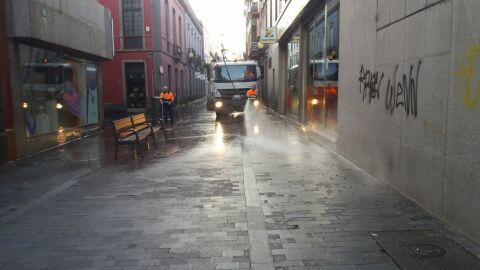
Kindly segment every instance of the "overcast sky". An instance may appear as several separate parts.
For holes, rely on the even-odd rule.
[[[188,0],[197,16],[203,23],[212,39],[214,38],[222,41],[226,49],[231,53],[240,54],[245,51],[245,26],[244,8],[245,10],[244,0]]]

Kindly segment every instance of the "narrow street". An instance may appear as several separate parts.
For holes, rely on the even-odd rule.
[[[166,143],[159,137],[158,149],[153,148],[144,159],[134,159],[134,153],[126,147],[121,148],[119,161],[115,164],[113,143],[108,126],[103,134],[80,140],[18,164],[14,169],[3,168],[0,173],[0,183],[2,211],[0,221],[0,269],[283,269],[398,269],[372,238],[371,232],[390,230],[428,229],[438,227],[437,222],[399,194],[312,140],[309,136],[264,109],[247,105],[247,114],[234,118],[216,120],[214,112],[207,112],[202,102],[178,111],[181,121],[168,133],[171,137]]]

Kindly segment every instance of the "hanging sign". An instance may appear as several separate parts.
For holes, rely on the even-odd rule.
[[[274,27],[262,27],[261,31],[260,42],[266,44],[271,43],[269,44],[278,42],[277,41],[277,29]]]

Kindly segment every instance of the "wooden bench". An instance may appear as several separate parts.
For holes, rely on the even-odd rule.
[[[156,133],[160,130],[164,131],[163,132],[165,141],[167,140],[167,137],[165,128],[162,120],[153,120],[150,124],[148,121],[145,114],[141,113],[130,117],[132,122],[132,124],[135,130],[144,130],[150,128],[152,134],[150,135],[153,137],[155,145],[156,145]]]
[[[144,113],[120,119],[113,121],[113,130],[115,141],[115,159],[119,158],[118,157],[118,145],[133,145],[135,151],[137,148],[143,158],[143,153],[141,147],[141,143],[145,142],[149,148],[148,139],[150,136],[154,141],[156,147],[155,133],[162,129],[164,131],[165,139],[167,139],[163,123],[160,123],[161,126],[149,124]]]

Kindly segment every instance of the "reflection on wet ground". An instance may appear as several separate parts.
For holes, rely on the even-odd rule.
[[[131,169],[154,163],[156,159],[166,158],[173,154],[190,149],[197,144],[215,142],[211,145],[219,151],[224,150],[224,144],[246,135],[243,113],[238,113],[222,119],[216,119],[215,113],[206,111],[203,102],[198,102],[177,109],[176,114],[178,120],[173,127],[167,130],[168,138],[167,142],[163,142],[162,135],[158,136],[158,150],[150,144],[150,151],[145,151],[145,159],[140,159],[132,149],[126,146],[120,147],[118,161],[114,160],[114,141],[112,135],[111,126],[107,123],[104,129],[99,134],[90,136],[69,143],[57,148],[43,152],[26,159],[20,160],[12,164],[0,167],[0,218],[17,210],[34,199],[66,181],[65,174],[70,178],[77,178],[108,166],[126,166]]]
[[[134,152],[127,147],[120,148],[118,162],[114,158],[114,143],[109,125],[97,136],[91,136],[0,169],[0,269],[78,269],[255,269],[254,262],[265,262],[262,269],[284,269],[288,270],[327,269],[397,269],[392,261],[381,252],[369,233],[373,231],[430,229],[439,227],[438,222],[385,184],[377,181],[310,139],[308,135],[249,101],[244,112],[217,119],[214,112],[206,111],[204,103],[199,102],[177,109],[177,122],[168,132],[168,141],[158,136],[158,148],[152,146],[143,159],[136,158]]]

